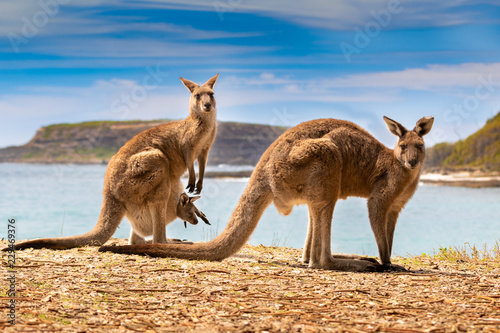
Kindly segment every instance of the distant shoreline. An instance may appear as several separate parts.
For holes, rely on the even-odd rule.
[[[479,175],[466,172],[457,172],[455,173],[422,173],[420,180],[423,183],[430,184],[454,186],[473,187],[500,187],[500,175]],[[206,172],[205,177],[212,178],[246,178],[250,177],[253,171],[251,169],[246,171],[218,171]]]
[[[249,178],[251,175],[253,171],[249,170],[250,171],[207,171],[205,174],[205,178]]]
[[[496,187],[500,187],[500,174],[486,174],[475,172],[453,172],[449,173],[447,172],[445,173],[426,173],[422,174],[419,181],[425,184],[438,185],[451,186],[475,188]]]
[[[483,175],[473,174],[466,172],[458,172],[456,173],[425,173],[421,175],[420,182],[425,184],[445,186],[452,186],[474,188],[500,187],[500,175]],[[205,177],[210,178],[249,178],[253,171],[219,171],[215,172],[206,172]]]

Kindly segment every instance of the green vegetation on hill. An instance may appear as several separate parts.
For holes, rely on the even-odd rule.
[[[485,171],[500,171],[500,111],[496,116],[488,120],[484,127],[479,130],[465,139],[457,142],[453,144],[449,143],[442,143],[428,149],[427,156],[426,166],[433,168],[439,167],[445,169],[481,169]]]
[[[78,123],[62,123],[54,124],[43,127],[44,132],[43,136],[45,139],[50,138],[53,132],[57,131],[61,133],[62,132],[68,131],[73,129],[80,130],[104,128],[108,128],[113,125],[118,124],[134,125],[137,124],[145,124],[149,123],[154,124],[170,121],[168,120],[155,120],[147,121],[137,120],[117,121],[104,120],[100,121],[90,121]]]
[[[442,166],[443,162],[447,159],[447,157],[451,155],[454,149],[454,144],[445,142],[434,145],[433,147],[427,149],[425,163],[426,167],[438,168]]]

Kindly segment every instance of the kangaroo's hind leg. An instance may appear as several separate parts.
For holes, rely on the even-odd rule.
[[[333,213],[334,204],[329,203],[325,205],[309,204],[309,212],[310,214],[309,219],[310,224],[306,244],[304,251],[307,251],[309,258],[309,267],[313,268],[334,269],[333,264],[331,261],[331,221]]]
[[[141,236],[135,232],[133,228],[132,227],[130,234],[128,244],[131,245],[140,244],[144,244],[148,242]]]
[[[311,214],[311,210],[309,208],[308,228],[306,237],[306,241],[304,246],[302,258],[302,262],[307,264],[310,260],[312,242],[313,234],[313,226]]]
[[[328,138],[316,138],[312,139],[304,139],[296,142],[289,152],[287,160],[287,165],[298,170],[303,169],[303,174],[290,174],[288,184],[300,184],[301,192],[298,196],[301,197],[311,203],[316,203],[320,200],[324,200],[325,197],[335,201],[334,197],[338,196],[338,193],[330,193],[331,191],[335,192],[339,188],[338,184],[329,184],[328,180],[336,176],[331,174],[331,170],[335,170],[339,161],[336,145]],[[315,213],[309,203],[308,229],[302,257],[303,263],[310,263],[312,252],[316,250],[313,244],[317,243],[314,235],[316,234]],[[279,202],[275,199],[275,205],[279,208]],[[322,188],[318,191],[317,186],[319,183]],[[291,211],[292,205],[290,205],[289,211]],[[318,182],[318,179],[324,180]],[[298,189],[299,185],[294,187]]]
[[[309,267],[314,268],[328,269],[344,271],[355,271],[359,272],[376,271],[380,271],[382,267],[377,263],[368,260],[348,259],[338,259],[331,255],[331,223],[335,204],[332,202],[324,204],[309,204],[311,214],[312,230]]]
[[[167,243],[166,232],[166,222],[165,224],[166,218],[166,205],[160,204],[155,205],[150,205],[149,209],[151,213],[153,221],[153,243]]]
[[[309,217],[308,228],[305,245],[304,246],[302,258],[302,262],[307,264],[310,261],[311,247],[314,230],[313,232],[313,228],[314,224],[312,222],[311,217],[311,213],[309,210]],[[333,253],[332,256],[335,259],[348,259],[365,260],[376,264],[380,264],[375,258],[364,256],[349,254]]]

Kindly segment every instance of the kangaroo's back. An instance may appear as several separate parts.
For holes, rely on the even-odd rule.
[[[334,119],[318,119],[302,123],[290,129],[281,135],[269,148],[262,157],[261,162],[269,155],[269,158],[276,159],[283,158],[289,154],[291,149],[301,141],[312,139],[316,139],[323,138],[332,140],[342,148],[342,154],[349,154],[375,147],[379,150],[384,146],[368,132],[359,126],[349,121]],[[366,146],[368,143],[369,147]]]
[[[268,169],[267,174],[285,174],[288,169],[293,170],[291,177],[302,178],[296,169],[313,161],[318,165],[327,165],[327,173],[332,172],[341,183],[342,191],[340,197],[355,196],[368,197],[371,190],[371,184],[378,175],[377,167],[381,162],[381,158],[385,158],[392,152],[364,129],[349,121],[334,119],[318,119],[302,123],[282,134],[270,147],[263,156],[260,162],[262,168]],[[288,175],[277,178],[288,178]]]
[[[108,165],[107,173],[114,173],[123,174],[130,166],[131,158],[138,154],[147,152],[155,149],[163,155],[169,163],[162,166],[169,168],[169,175],[176,178],[180,178],[187,168],[186,162],[183,155],[180,145],[181,133],[187,130],[187,120],[181,121],[174,121],[162,124],[145,130],[137,134],[122,146],[116,154],[111,159]]]

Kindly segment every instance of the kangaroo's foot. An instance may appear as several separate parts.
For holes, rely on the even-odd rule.
[[[376,259],[372,257],[361,257],[357,259],[359,260],[363,260],[371,262],[375,264],[380,265],[379,261]]]
[[[194,194],[199,195],[201,193],[203,186],[203,182],[204,181],[200,180],[196,183],[196,187],[194,193]]]
[[[391,263],[390,264],[382,265],[384,271],[404,272],[405,272],[409,271],[404,267],[400,265],[396,265]]]
[[[331,256],[335,259],[350,259],[363,260],[371,262],[375,264],[380,264],[376,259],[372,257],[355,255],[347,254],[338,254],[336,253]]]
[[[333,256],[327,260],[321,263],[317,263],[309,262],[309,267],[312,268],[326,269],[333,270],[355,272],[379,272],[383,271],[384,267],[377,262],[377,263],[368,260],[346,259],[337,259]]]
[[[194,193],[196,188],[195,182],[194,180],[190,180],[189,179],[188,184],[186,187],[187,192],[190,193]]]

